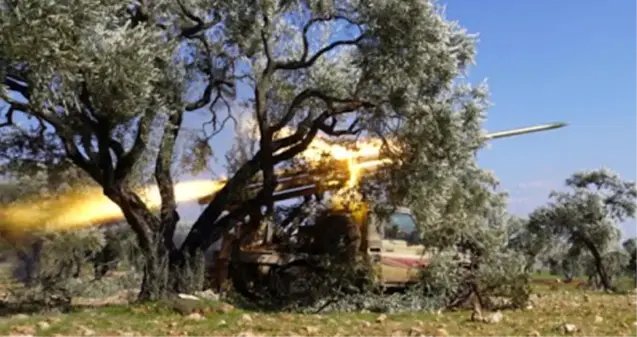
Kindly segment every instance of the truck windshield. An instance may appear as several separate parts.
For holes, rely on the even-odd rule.
[[[411,214],[398,212],[391,215],[388,223],[385,228],[385,238],[392,240],[406,240],[410,242],[418,239],[418,234],[416,224]]]

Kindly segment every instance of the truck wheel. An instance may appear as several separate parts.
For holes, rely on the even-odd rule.
[[[299,260],[272,270],[269,281],[269,291],[271,299],[275,299],[278,305],[284,307],[293,303],[303,305],[310,305],[320,298],[325,292],[324,286],[327,284],[322,279],[323,272],[320,268],[312,266],[308,261]]]
[[[259,280],[258,266],[253,264],[231,262],[229,265],[230,276],[233,288],[241,295],[250,301],[258,301],[263,298]]]
[[[352,220],[350,216],[342,214],[328,214],[318,218],[315,226],[314,237],[315,251],[320,254],[327,254],[337,262],[354,262],[360,245],[361,239],[360,231],[356,223]]]

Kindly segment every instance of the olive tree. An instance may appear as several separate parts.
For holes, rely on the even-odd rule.
[[[48,156],[56,162],[70,161],[85,172],[121,210],[134,231],[146,260],[140,299],[161,298],[173,290],[187,291],[202,284],[183,284],[180,271],[198,264],[197,257],[240,220],[258,221],[272,211],[272,194],[278,185],[274,168],[292,160],[320,134],[333,137],[358,136],[379,137],[392,146],[387,155],[395,159],[392,167],[377,180],[388,186],[385,197],[393,202],[429,198],[420,216],[430,222],[452,215],[454,225],[473,215],[467,210],[455,211],[454,204],[474,177],[455,174],[467,162],[478,176],[472,153],[481,145],[481,123],[486,105],[486,88],[471,86],[460,76],[473,59],[475,39],[457,24],[446,20],[439,5],[427,1],[333,0],[286,0],[104,1],[0,1],[0,75],[3,84],[1,96],[9,104],[2,110],[1,135],[14,140],[0,150],[15,160],[39,161]],[[215,142],[211,137],[230,121],[236,108],[247,109],[257,122],[258,149],[242,162],[207,205],[180,246],[174,245],[173,236],[179,217],[173,192],[176,146],[191,149],[185,156],[205,163]],[[158,213],[149,208],[132,186],[137,171],[149,172],[159,187],[162,205]],[[211,122],[203,123],[201,132],[184,137],[184,122],[208,113]],[[239,192],[257,175],[265,182],[259,192],[247,197]],[[422,182],[415,192],[407,188],[406,181]],[[25,115],[33,122],[24,126]],[[228,213],[230,202],[238,205]]]
[[[617,223],[635,216],[637,193],[634,182],[622,180],[618,175],[605,168],[593,171],[583,172],[576,172],[566,180],[566,184],[571,190],[563,192],[555,191],[551,192],[550,196],[552,200],[548,205],[540,207],[531,213],[529,219],[530,223],[537,229],[567,241],[570,247],[569,256],[577,256],[583,251],[588,252],[592,257],[594,267],[601,283],[605,289],[612,290],[611,274],[605,261],[608,251],[616,245],[619,239],[620,233]],[[614,261],[613,254],[608,257]]]
[[[547,251],[551,243],[550,237],[546,232],[537,230],[531,226],[536,224],[529,223],[528,219],[524,219],[513,217],[510,222],[508,228],[508,247],[523,254],[526,260],[525,268],[527,271],[531,271],[541,254]]]
[[[623,247],[628,257],[628,262],[626,266],[626,270],[629,275],[634,278],[637,276],[637,238],[632,237],[626,240],[622,243],[622,247]],[[634,281],[637,282],[637,279]]]

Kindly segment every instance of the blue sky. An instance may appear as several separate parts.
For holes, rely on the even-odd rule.
[[[510,193],[510,211],[524,216],[536,207],[546,202],[549,191],[561,187],[564,181],[573,171],[606,167],[612,169],[626,179],[636,180],[637,149],[636,144],[636,47],[635,2],[626,0],[604,1],[582,0],[537,0],[533,1],[489,0],[449,0],[440,2],[447,5],[448,19],[457,20],[471,32],[480,34],[476,67],[471,70],[471,79],[477,83],[487,77],[494,105],[489,111],[485,128],[492,131],[558,121],[569,122],[569,126],[562,129],[493,141],[490,148],[482,150],[478,157],[482,167],[493,170],[500,180],[503,188]],[[188,221],[198,215],[200,207],[187,205],[181,208],[184,220]],[[635,236],[637,232],[634,222],[622,224],[624,236]],[[228,143],[231,134],[225,132],[215,140],[215,144]],[[216,154],[222,158],[228,146],[215,147]],[[193,118],[187,124],[200,125],[201,119]]]
[[[575,170],[594,169],[604,166],[613,170],[626,179],[634,180],[636,176],[636,53],[635,1],[552,0],[518,1],[492,0],[449,0],[441,2],[447,4],[447,18],[457,21],[471,32],[480,33],[476,66],[471,72],[471,78],[476,81],[487,77],[494,105],[489,111],[485,126],[489,131],[562,120],[570,124],[567,128],[493,141],[491,148],[482,150],[478,156],[482,167],[493,170],[511,196],[510,211],[520,214],[526,214],[547,201],[549,190],[562,186],[565,178]],[[636,236],[635,221],[621,225],[625,236]]]

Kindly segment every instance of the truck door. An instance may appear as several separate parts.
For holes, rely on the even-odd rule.
[[[425,265],[424,247],[418,243],[420,240],[419,232],[414,218],[408,210],[400,209],[390,216],[388,220],[384,221],[382,229],[381,272],[383,283],[388,286],[409,283],[416,281],[421,267]]]

